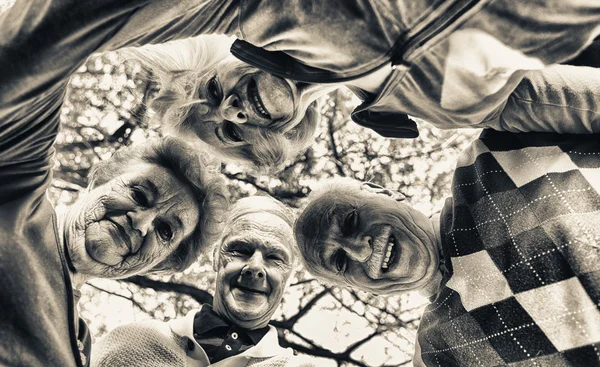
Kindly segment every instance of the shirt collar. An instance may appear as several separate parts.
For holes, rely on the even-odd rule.
[[[201,335],[205,334],[217,328],[226,328],[228,329],[234,327],[248,336],[256,346],[269,330],[268,326],[258,329],[251,330],[233,326],[228,320],[224,319],[214,311],[211,305],[205,304],[200,311],[196,313],[194,318],[193,333]]]
[[[260,329],[250,330],[244,329],[245,332],[249,337],[252,340],[253,344],[257,345],[268,332],[270,327],[266,326]]]
[[[279,345],[278,334],[275,327],[268,325],[268,331],[255,346],[238,355],[230,358],[242,357],[259,358],[266,358],[278,355],[293,355],[293,350],[289,348],[283,348]],[[188,356],[194,359],[205,361],[208,366],[208,358],[202,347],[195,341],[193,328],[196,314],[203,309],[196,309],[188,312],[185,317],[176,319],[169,321],[169,326],[174,333],[181,337],[187,337],[195,346],[192,352],[188,352]],[[206,304],[201,307],[204,308]]]
[[[232,326],[226,320],[222,319],[219,315],[215,313],[210,305],[206,304],[202,306],[200,311],[196,312],[194,317],[193,328],[193,332],[199,334],[204,334],[216,328],[229,328]]]

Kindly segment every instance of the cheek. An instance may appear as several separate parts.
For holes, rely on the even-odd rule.
[[[169,246],[165,244],[158,241],[154,236],[154,234],[148,234],[144,239],[140,250],[138,259],[140,263],[156,264],[166,259],[173,251],[176,247]]]
[[[191,127],[189,132],[183,131],[181,137],[190,140],[190,133],[194,135],[205,143],[213,147],[218,148],[224,145],[223,144],[216,134],[216,130],[218,126],[216,123],[208,121],[201,121],[194,123]]]
[[[340,283],[343,285],[349,285],[358,287],[363,289],[372,285],[371,280],[367,275],[361,265],[356,263],[351,264],[346,271],[344,280],[343,278]]]
[[[217,72],[217,76],[222,86],[224,94],[226,95],[233,90],[234,90],[242,77],[253,72],[248,66],[248,65],[233,58],[230,62],[225,63],[221,66],[220,71]]]
[[[189,117],[185,120],[190,124],[211,121],[218,121],[219,113],[218,115],[219,106],[216,106],[207,102],[205,103],[199,103],[193,106],[193,110]]]
[[[271,271],[269,275],[270,284],[272,288],[272,295],[278,295],[282,294],[285,288],[287,282],[291,274],[288,274],[277,271]]]
[[[219,278],[224,281],[228,282],[234,278],[235,278],[241,273],[241,269],[244,267],[244,263],[235,259],[231,257],[224,257],[222,256],[219,263]]]

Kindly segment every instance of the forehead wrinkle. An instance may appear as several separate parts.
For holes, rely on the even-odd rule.
[[[330,264],[327,261],[327,257],[337,249],[342,247],[343,237],[341,234],[341,222],[339,215],[345,215],[350,208],[356,208],[357,204],[353,201],[349,199],[343,199],[338,202],[333,204],[327,212],[327,227],[330,231],[323,233],[320,240],[323,245],[319,247],[318,257],[318,261],[322,268],[328,269]],[[331,248],[335,249],[332,251],[326,251]]]
[[[240,218],[238,221],[233,223],[232,229],[239,229],[240,231],[259,232],[270,234],[277,233],[292,232],[291,227],[286,223],[282,220],[277,223],[270,221],[264,220],[258,221],[244,218]]]
[[[233,224],[232,231],[235,230],[236,234],[225,238],[226,242],[241,241],[246,242],[250,242],[256,245],[260,245],[264,246],[266,241],[272,248],[275,241],[280,246],[273,246],[287,250],[286,245],[291,246],[293,245],[293,234],[290,227],[282,222],[277,225],[269,222],[257,222],[250,220],[242,220]],[[291,243],[286,243],[291,241]]]
[[[313,200],[307,207],[302,215],[301,228],[299,228],[301,236],[304,240],[299,245],[304,258],[304,263],[308,270],[314,274],[323,277],[327,277],[327,274],[323,272],[323,268],[327,265],[324,260],[323,254],[326,246],[320,246],[320,243],[324,245],[329,235],[327,229],[330,229],[336,211],[341,207],[346,207],[350,204],[343,197],[339,197],[336,192],[331,191],[317,196]]]

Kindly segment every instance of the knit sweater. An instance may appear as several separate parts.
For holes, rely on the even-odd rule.
[[[192,320],[198,310],[192,310],[185,318],[174,320],[169,323],[153,320],[131,323],[116,328],[94,345],[91,366],[98,367],[201,367],[209,366],[222,367],[310,367],[318,366],[315,362],[305,357],[295,356],[291,348],[283,348],[279,346],[277,332],[273,326],[257,345],[238,355],[220,361],[211,365],[206,358],[200,346],[193,339]]]

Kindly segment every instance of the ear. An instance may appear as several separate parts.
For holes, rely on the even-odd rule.
[[[392,198],[396,201],[402,201],[406,200],[406,197],[402,194],[401,193],[396,191],[392,191],[372,182],[363,182],[361,185],[364,190],[378,194],[383,194]]]

